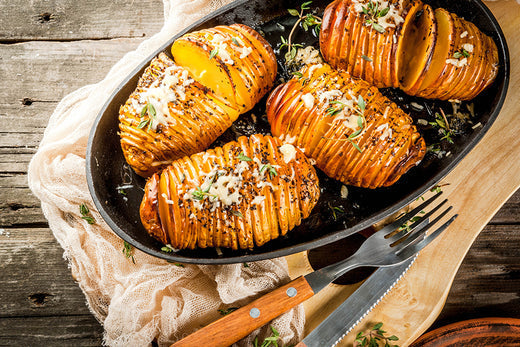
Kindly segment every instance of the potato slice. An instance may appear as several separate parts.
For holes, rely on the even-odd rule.
[[[421,93],[429,88],[440,79],[443,71],[449,67],[446,64],[446,59],[453,55],[454,51],[453,47],[450,43],[454,41],[453,34],[454,36],[453,21],[449,12],[444,9],[440,8],[435,10],[435,19],[437,23],[437,37],[435,44],[432,60],[428,70],[426,72],[425,76],[417,93],[418,96],[422,96]]]
[[[413,95],[419,87],[428,69],[431,62],[435,44],[437,27],[433,10],[429,5],[424,4],[421,15],[414,15],[404,30],[403,35],[405,43],[401,46],[401,50],[398,53],[399,59],[398,63],[400,87],[406,93]]]
[[[323,64],[318,68],[308,66],[301,70],[302,78],[294,78],[272,92],[268,99],[266,111],[272,134],[280,137],[305,150],[306,155],[316,160],[316,165],[328,175],[345,183],[362,187],[373,188],[391,185],[403,174],[421,160],[426,150],[424,141],[413,124],[412,119],[379,92],[375,87],[360,79],[352,78],[347,72],[332,69],[329,65]]]
[[[186,34],[174,42],[171,49],[174,60],[179,65],[188,69],[195,79],[218,94],[236,104],[240,113],[250,110],[273,85],[277,69],[276,59],[270,46],[256,31],[242,24],[234,24],[229,26],[220,26]]]
[[[250,137],[242,137],[223,146],[177,160],[161,172],[154,174],[145,186],[145,192],[140,209],[140,215],[144,227],[156,239],[177,249],[216,247],[227,247],[233,249],[251,249],[255,246],[260,246],[286,233],[291,229],[300,224],[303,219],[309,216],[319,197],[320,191],[316,172],[305,155],[298,149],[275,138],[258,134]]]

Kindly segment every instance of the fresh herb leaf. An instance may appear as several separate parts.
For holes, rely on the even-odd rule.
[[[175,251],[175,249],[170,245],[168,244],[164,246],[161,249],[161,251],[168,253],[171,253]]]
[[[293,9],[288,9],[287,11],[293,16],[299,17],[300,13],[297,10]]]
[[[236,157],[240,160],[243,161],[251,161],[253,160],[249,157],[245,156],[246,155],[243,152],[241,153]]]
[[[209,58],[210,60],[216,56],[219,53],[218,49],[214,49],[210,51],[210,55]]]
[[[245,262],[244,261],[243,265],[245,268],[249,268],[249,264]]]
[[[144,119],[139,122],[141,123],[139,123],[137,128],[140,129],[144,128],[150,121],[150,119]]]
[[[122,251],[124,255],[128,258],[131,258],[132,261],[135,265],[135,260],[133,254],[133,249],[131,245],[128,242],[124,241],[124,247]]]
[[[391,8],[387,7],[383,9],[377,13],[378,18],[379,17],[383,17],[387,15],[390,9]]]
[[[128,195],[127,194],[127,192],[123,189],[118,189],[118,193],[124,196]]]
[[[238,307],[229,307],[231,308],[222,309],[218,309],[218,312],[223,316],[227,315],[234,311],[238,309]]]
[[[380,328],[384,325],[381,323],[377,323],[368,333],[362,332],[357,333],[354,345],[354,347],[364,346],[373,347],[378,347],[381,343],[385,346],[391,347],[389,341],[397,341],[398,337],[394,335],[387,337],[385,336],[386,332]]]
[[[244,217],[242,213],[238,211],[234,210],[230,211],[232,212],[232,214],[241,218],[242,218]]]
[[[373,60],[367,56],[365,55],[361,55],[361,58],[369,62],[372,62]]]
[[[232,39],[233,44],[238,47],[241,47],[240,43],[238,41],[234,36]]]
[[[265,166],[264,164],[260,170],[260,173],[263,173],[263,171],[267,170],[272,181],[273,177],[274,177],[278,175],[276,169],[270,164],[265,164]]]
[[[180,267],[184,268],[186,266],[184,264],[178,263],[173,263],[174,265]]]
[[[82,203],[79,208],[82,216],[81,218],[85,220],[89,224],[95,224],[95,219],[90,215],[90,211],[87,206],[86,204]]]

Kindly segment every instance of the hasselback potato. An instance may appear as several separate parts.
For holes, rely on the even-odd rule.
[[[196,80],[233,103],[237,104],[240,113],[248,111],[272,88],[277,72],[277,64],[275,55],[269,43],[259,34],[254,30],[242,24],[233,24],[229,26],[219,26],[189,33],[176,40],[171,48],[172,54],[176,63],[187,68]]]
[[[359,77],[378,87],[398,87],[410,95],[443,100],[471,100],[493,82],[498,72],[498,50],[493,40],[482,32],[473,24],[441,8],[435,10],[418,0],[409,1],[359,0],[336,0],[327,7],[324,13],[322,28],[320,36],[320,49],[325,60],[334,68],[346,70],[354,77]]]
[[[132,93],[127,101],[120,109],[119,121],[121,147],[126,160],[133,169],[140,175],[146,177],[166,166],[177,158],[204,150],[236,120],[239,115],[238,111],[233,104],[210,91],[191,77],[187,70],[177,65],[162,52],[158,57],[154,58],[139,80],[136,90]]]
[[[296,77],[275,89],[268,98],[266,111],[272,134],[304,150],[305,154],[316,161],[316,166],[322,170],[329,176],[346,184],[362,187],[373,188],[392,185],[409,169],[420,162],[426,151],[424,139],[419,134],[410,117],[372,86],[363,80],[350,77],[347,72],[333,70],[327,63],[304,67],[301,71],[301,77]]]
[[[201,247],[228,247],[234,249],[249,249],[263,244],[282,235],[301,223],[302,219],[308,217],[319,197],[320,190],[315,170],[302,152],[289,144],[283,144],[279,139],[268,136],[254,135],[249,138],[242,137],[223,146],[176,160],[161,172],[153,175],[147,182],[140,210],[142,224],[149,233],[162,242],[178,249]]]

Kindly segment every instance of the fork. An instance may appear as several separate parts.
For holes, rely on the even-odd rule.
[[[300,277],[214,322],[172,345],[176,347],[208,345],[215,346],[228,346],[232,344],[268,322],[314,295],[343,274],[355,268],[364,266],[375,267],[386,267],[401,264],[412,257],[429,244],[449,226],[458,215],[456,214],[430,234],[426,235],[426,231],[441,220],[452,208],[451,206],[442,211],[436,218],[430,221],[430,217],[440,209],[447,201],[446,199],[431,209],[427,214],[422,211],[443,193],[440,192],[366,239],[359,249],[351,257]],[[422,213],[422,217],[414,217]]]

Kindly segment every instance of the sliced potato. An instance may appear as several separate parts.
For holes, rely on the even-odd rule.
[[[346,184],[369,188],[374,188],[391,185],[403,174],[421,160],[426,150],[424,141],[413,124],[412,119],[383,95],[374,87],[362,80],[353,78],[346,72],[332,69],[329,65],[323,64],[318,67],[306,67],[301,71],[303,78],[295,78],[273,91],[268,98],[266,111],[272,134],[278,136],[304,150],[306,155],[316,160],[316,165],[328,175]],[[310,82],[303,83],[304,78]]]
[[[440,8],[435,10],[435,18],[437,25],[437,38],[435,42],[434,52],[431,63],[427,71],[417,94],[418,96],[427,95],[426,91],[438,81],[441,77],[443,70],[447,69],[448,67],[445,62],[454,52],[454,48],[451,44],[454,40],[453,36],[454,34],[453,21],[449,12],[444,9]]]
[[[250,110],[273,85],[277,69],[276,59],[270,46],[256,31],[242,24],[235,24],[228,26],[220,26],[186,34],[174,42],[171,49],[173,57],[176,63],[188,69],[195,79],[218,94],[229,100],[237,105],[240,113]]]
[[[234,249],[251,249],[285,234],[309,216],[319,197],[320,192],[316,172],[305,155],[298,149],[275,138],[258,134],[250,137],[242,137],[223,146],[176,160],[161,172],[154,174],[145,186],[145,192],[140,209],[140,215],[144,227],[155,238],[178,249],[216,247],[226,247]]]
[[[400,82],[400,88],[405,92],[412,95],[419,89],[431,62],[434,49],[437,32],[437,27],[433,9],[425,3],[421,10],[421,15],[414,15],[415,19],[410,22],[404,30],[403,35],[406,39],[399,53],[399,69],[398,73]]]

